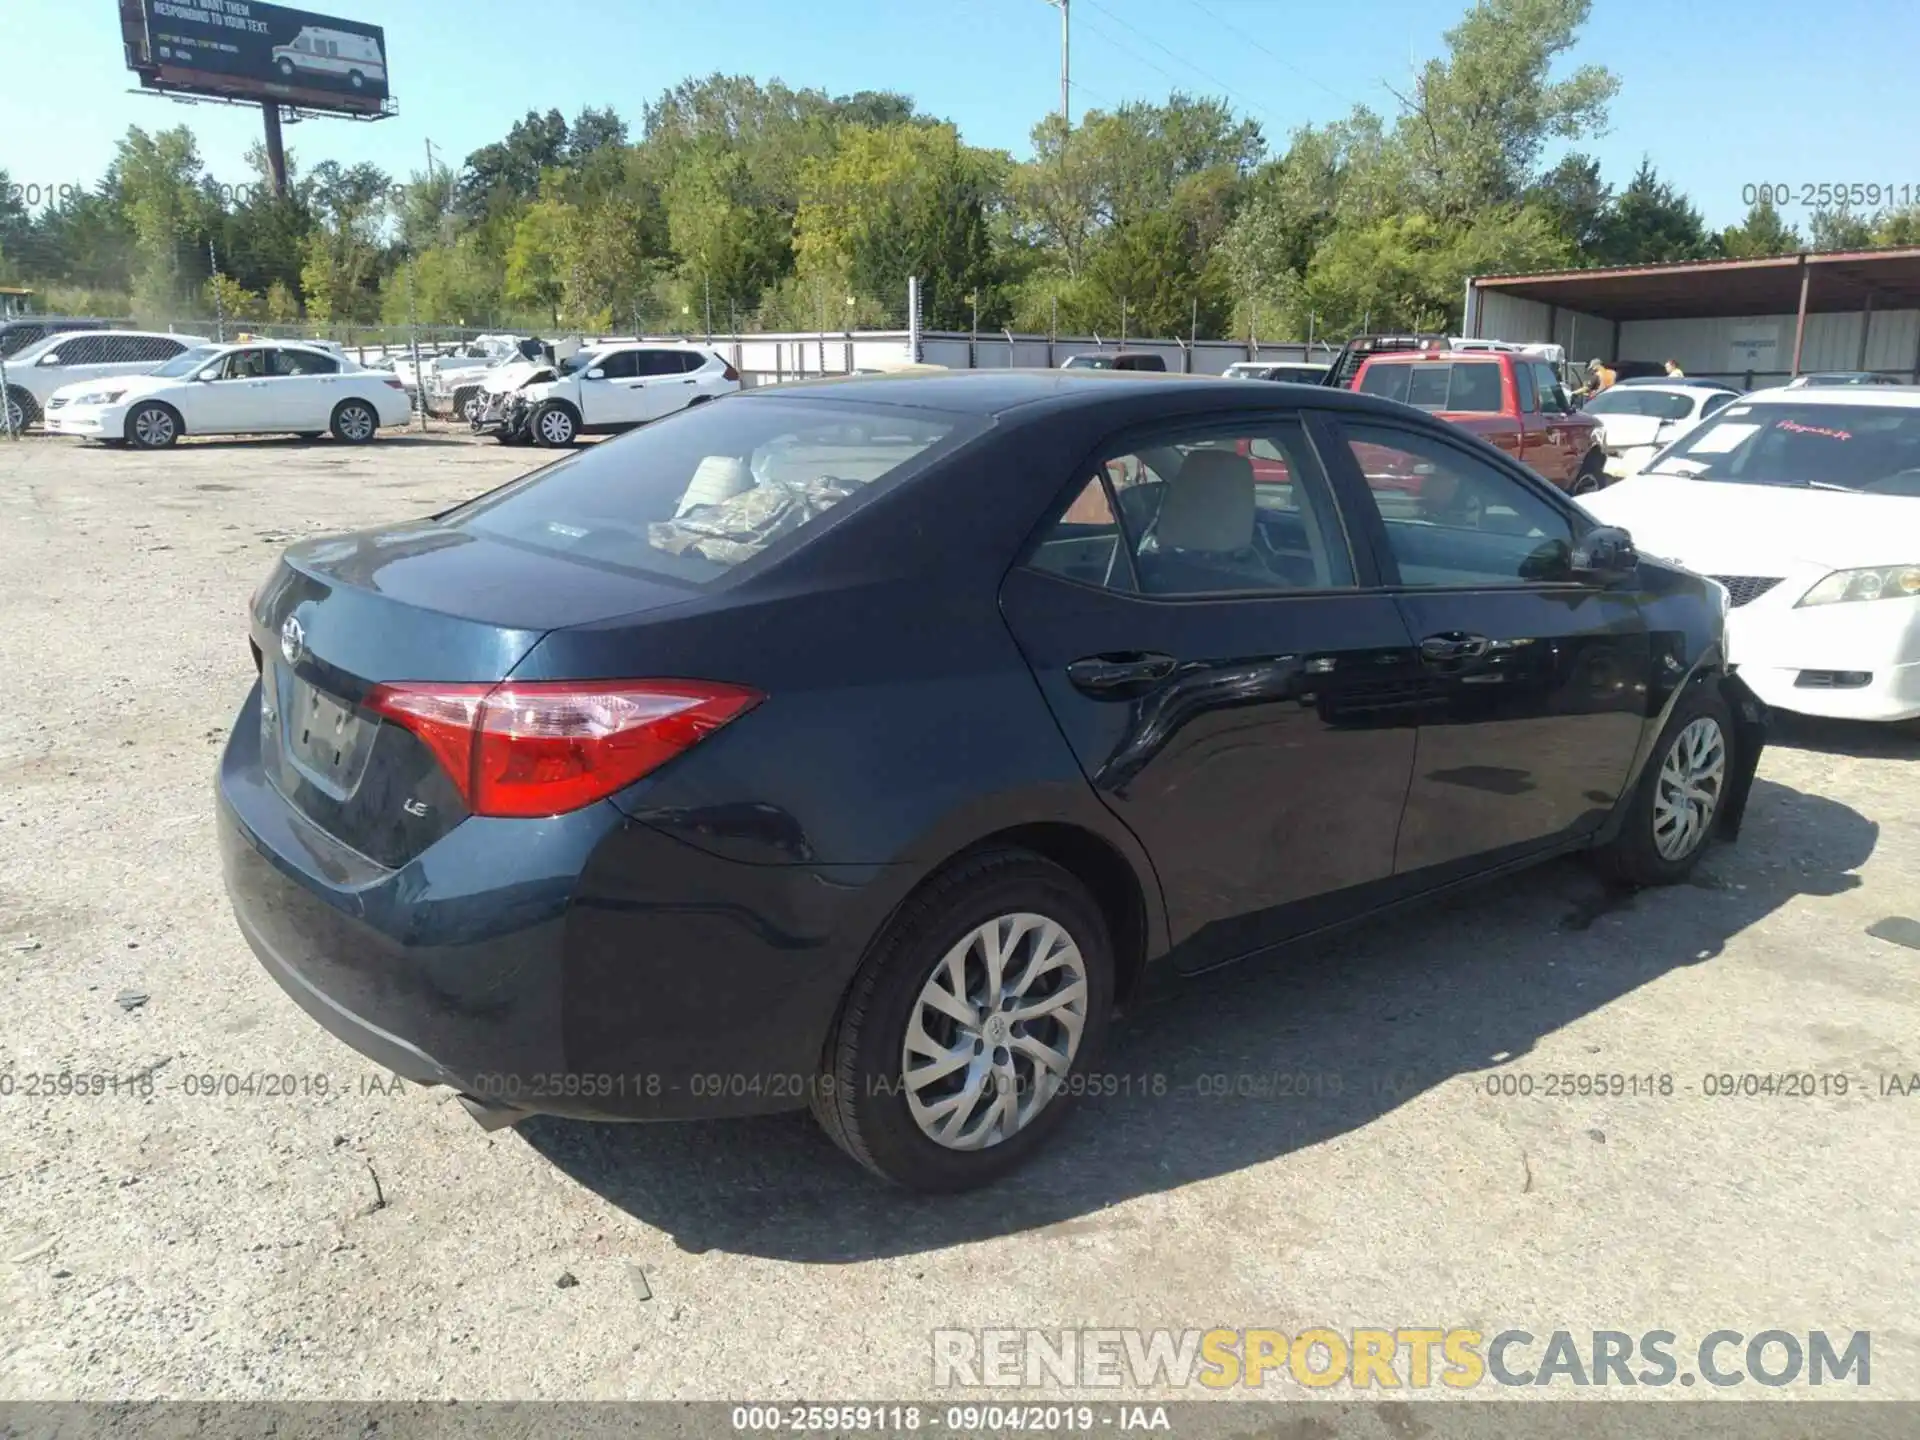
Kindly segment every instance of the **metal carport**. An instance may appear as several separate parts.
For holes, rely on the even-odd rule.
[[[1474,277],[1467,284],[1464,336],[1564,344],[1574,361],[1595,355],[1611,360],[1678,360],[1688,374],[1726,379],[1749,389],[1815,370],[1876,370],[1920,383],[1920,247],[1622,267]]]

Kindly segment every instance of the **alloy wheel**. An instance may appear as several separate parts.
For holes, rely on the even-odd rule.
[[[172,416],[166,411],[158,407],[149,407],[138,412],[134,418],[134,430],[136,438],[141,445],[158,447],[168,445],[174,439],[175,427]]]
[[[343,438],[357,442],[369,439],[376,429],[375,418],[364,406],[350,405],[341,410],[338,421],[340,432]]]
[[[24,430],[26,422],[24,408],[17,399],[9,395],[6,400],[6,418],[8,428],[16,434]]]
[[[1059,1092],[1072,1070],[1087,1017],[1089,992],[1086,960],[1065,927],[1043,915],[1025,912],[1002,915],[975,928],[945,954],[925,983],[910,1013],[901,1059],[903,1088],[910,1112],[922,1133],[948,1150],[979,1150],[1001,1143],[1026,1127]]]
[[[1725,739],[1717,719],[1702,715],[1685,726],[1670,745],[1658,772],[1653,809],[1654,844],[1662,859],[1676,861],[1686,858],[1705,840],[1723,790],[1727,755]]]

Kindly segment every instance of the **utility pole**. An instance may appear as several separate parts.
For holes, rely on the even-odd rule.
[[[1069,0],[1045,0],[1048,4],[1056,6],[1060,10],[1061,26],[1060,54],[1061,58],[1060,91],[1060,114],[1064,125],[1070,129],[1070,45]]]
[[[703,274],[703,284],[705,296],[705,324],[707,341],[711,345],[713,332],[712,305],[710,274]]]
[[[270,178],[276,198],[282,199],[286,197],[288,181],[279,103],[265,100],[262,104],[265,146]]]

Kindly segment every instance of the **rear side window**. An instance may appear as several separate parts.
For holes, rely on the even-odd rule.
[[[277,375],[285,377],[331,374],[338,373],[338,362],[332,357],[315,352],[291,348],[274,352],[274,368]]]
[[[446,524],[583,561],[705,584],[778,545],[790,552],[836,508],[891,487],[981,432],[986,424],[972,417],[907,408],[754,397],[698,406],[560,461],[443,516]]]
[[[1452,364],[1446,409],[1451,412],[1474,413],[1500,413],[1504,410],[1501,366],[1495,362],[1469,362]]]
[[[1158,596],[1278,593],[1350,587],[1354,582],[1347,547],[1324,476],[1298,423],[1273,419],[1248,428],[1192,424],[1174,428],[1151,442],[1108,455],[1084,481],[1058,522],[1040,539],[1029,562],[1033,567],[1088,584]]]
[[[1408,364],[1372,364],[1365,368],[1357,388],[1362,393],[1403,402],[1407,400],[1409,378],[1414,367]]]

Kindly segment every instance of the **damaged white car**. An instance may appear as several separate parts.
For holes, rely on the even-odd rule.
[[[694,346],[617,342],[583,349],[551,365],[535,363],[512,364],[489,376],[472,420],[475,432],[492,434],[503,443],[537,443],[552,447],[571,445],[579,435],[622,431],[741,389],[739,372],[718,354]]]

